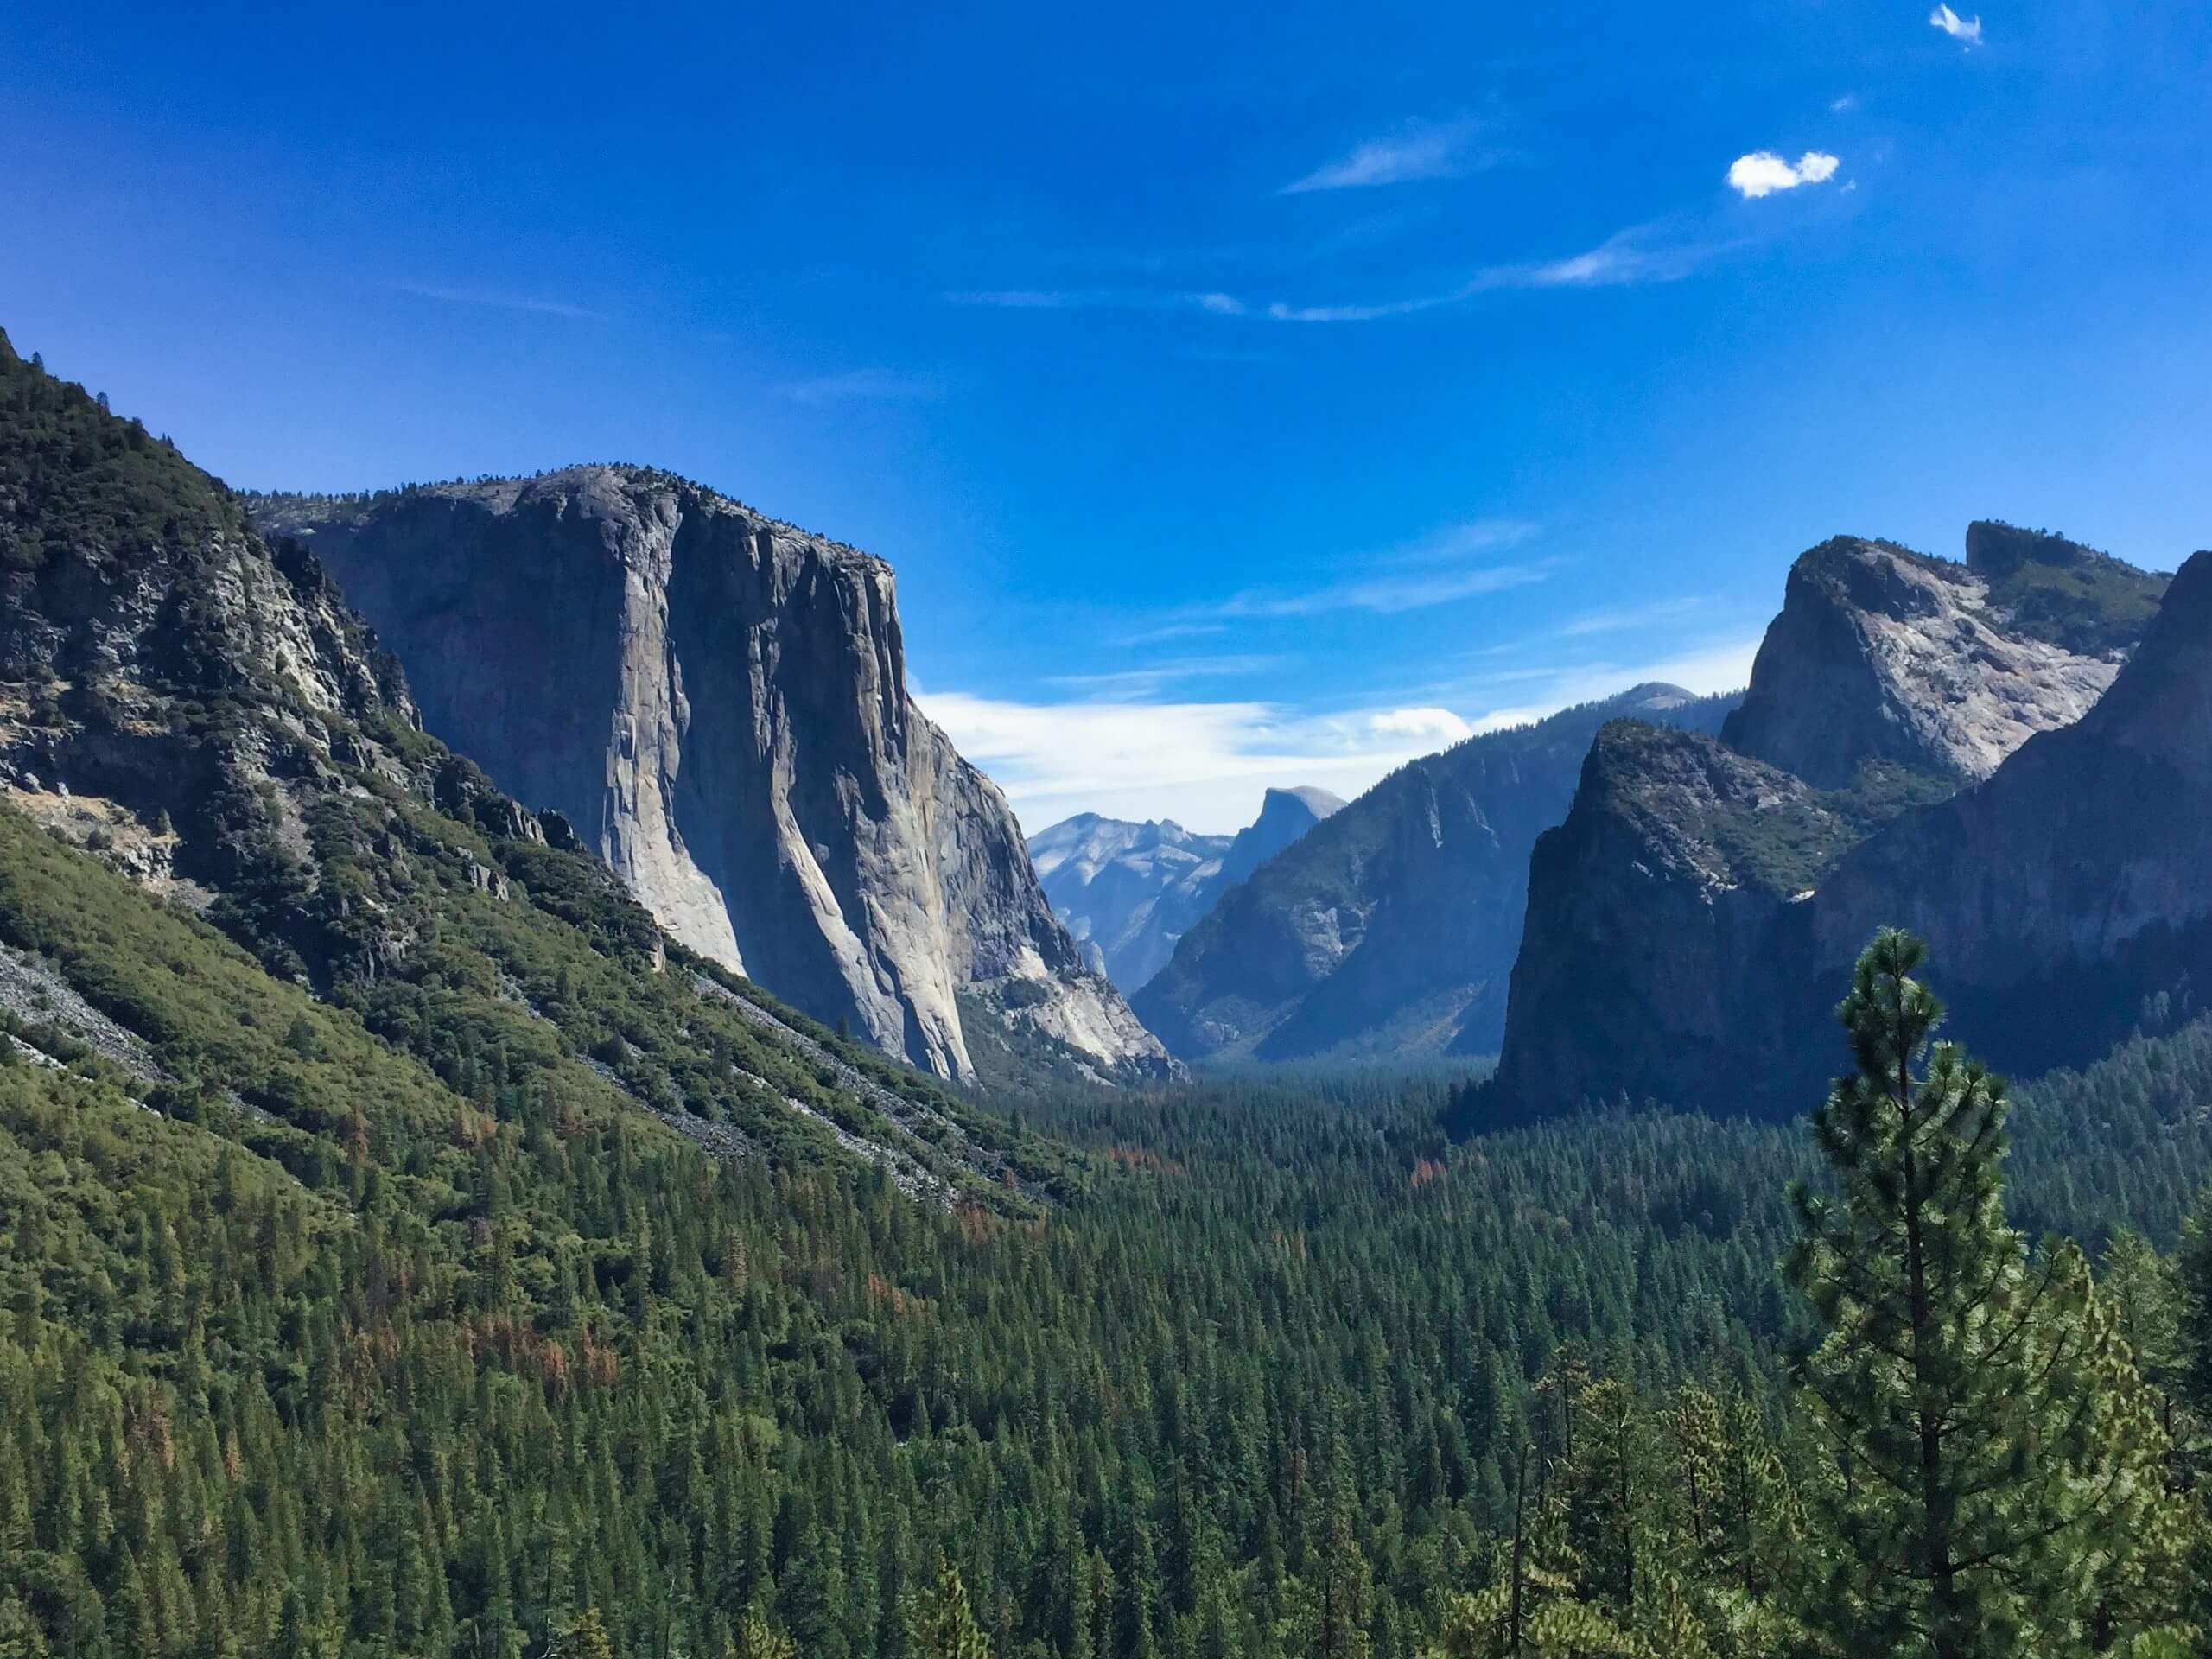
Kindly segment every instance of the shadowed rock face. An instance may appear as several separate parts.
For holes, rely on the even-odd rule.
[[[2132,1026],[2145,1000],[2202,979],[2202,919],[2212,899],[2212,564],[2201,554],[2171,583],[2055,537],[1977,524],[1964,567],[1872,542],[1831,541],[1800,558],[1744,702],[1717,742],[1630,728],[1608,728],[1592,752],[1566,823],[1539,843],[1491,1116],[1525,1119],[1614,1096],[1781,1116],[1815,1103],[1837,1051],[1828,1017],[1858,951],[1881,925],[1906,925],[1929,938],[1932,971],[1976,1049],[2001,1066],[2033,1071],[2091,1059]]]
[[[1118,987],[1133,995],[1168,961],[1179,938],[1207,913],[1226,892],[1344,804],[1325,789],[1267,789],[1260,817],[1234,836],[1193,834],[1172,821],[1129,822],[1085,813],[1054,824],[1030,839],[1029,852],[1055,912]]]
[[[1606,720],[1629,713],[1712,732],[1732,705],[1732,699],[1695,699],[1675,687],[1647,685],[1522,728],[1482,735],[1405,766],[1261,867],[1183,938],[1171,963],[1135,999],[1146,1022],[1183,1057],[1294,1060],[1323,1056],[1384,1059],[1495,1052],[1503,1021],[1508,976],[1520,941],[1531,846],[1565,814],[1592,735]]]
[[[1163,1072],[1171,1064],[1104,978],[1089,970],[1039,892],[1009,808],[908,698],[891,570],[882,561],[775,522],[672,475],[630,467],[584,467],[531,479],[411,490],[359,501],[279,498],[263,505],[264,523],[306,541],[409,668],[428,728],[474,758],[517,796],[568,815],[671,934],[831,1024],[843,1020],[880,1046],[945,1077],[975,1074],[957,998],[973,992],[1027,1032],[1102,1074]]]

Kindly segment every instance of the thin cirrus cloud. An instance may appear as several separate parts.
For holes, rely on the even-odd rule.
[[[1160,292],[1125,289],[957,290],[944,296],[954,305],[1018,310],[1072,310],[1091,308],[1196,311],[1216,316],[1308,324],[1364,322],[1408,315],[1460,305],[1484,295],[1512,290],[1592,289],[1681,280],[1735,243],[1667,240],[1657,225],[1630,226],[1582,253],[1555,259],[1487,265],[1449,289],[1380,300],[1316,304],[1277,302],[1261,306],[1226,292]],[[1808,163],[1833,159],[1808,156]]]
[[[1478,146],[1479,124],[1465,120],[1442,124],[1410,124],[1393,135],[1361,143],[1346,156],[1282,187],[1278,194],[1285,195],[1382,186],[1460,176],[1497,164],[1498,153]]]
[[[1281,665],[1286,659],[1277,655],[1242,653],[1174,659],[1125,670],[1047,677],[1046,683],[1092,698],[1107,700],[1154,697],[1170,687],[1192,680],[1234,678],[1261,672]]]
[[[1235,296],[1217,291],[1160,292],[1135,289],[1091,288],[1067,289],[1006,289],[954,290],[944,295],[945,301],[955,306],[1014,310],[1058,311],[1088,309],[1195,310],[1215,315],[1235,316],[1244,315],[1245,304]]]
[[[928,401],[941,396],[941,385],[931,377],[880,368],[864,368],[799,380],[781,387],[782,395],[794,402],[817,407],[851,403]]]
[[[451,286],[404,281],[388,285],[396,292],[443,303],[481,307],[573,320],[601,320],[604,314],[588,308],[556,299],[490,289]]]
[[[1274,321],[1316,324],[1361,322],[1407,315],[1459,305],[1486,294],[1504,291],[1611,288],[1681,280],[1729,245],[1658,240],[1652,226],[1633,226],[1584,253],[1554,260],[1496,265],[1482,269],[1459,285],[1446,290],[1378,302],[1300,306],[1271,304],[1264,314]]]
[[[1762,150],[1741,156],[1732,163],[1726,174],[1727,184],[1746,200],[1756,200],[1803,186],[1824,183],[1834,176],[1840,164],[1838,156],[1825,152],[1808,151],[1794,164],[1776,152]]]
[[[1453,525],[1409,546],[1370,557],[1367,574],[1306,589],[1248,589],[1219,601],[1187,607],[1181,620],[1283,620],[1357,611],[1379,615],[1395,615],[1535,584],[1546,580],[1557,567],[1557,560],[1469,564],[1471,558],[1517,545],[1536,534],[1535,524],[1511,519],[1478,519]]]
[[[1970,20],[1961,18],[1948,3],[1938,3],[1929,16],[1929,23],[1970,49],[1982,42],[1982,22],[1978,14]]]
[[[1637,606],[1618,607],[1586,613],[1570,619],[1554,630],[1554,639],[1586,638],[1646,626],[1656,622],[1675,620],[1700,610],[1709,602],[1704,595],[1668,599]]]

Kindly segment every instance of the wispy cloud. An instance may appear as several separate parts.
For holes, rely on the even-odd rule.
[[[1157,291],[1122,288],[973,289],[948,292],[944,298],[954,305],[1020,310],[1072,310],[1093,308],[1198,311],[1211,315],[1306,324],[1364,322],[1417,314],[1465,303],[1483,295],[1503,291],[1609,288],[1681,280],[1741,242],[1683,238],[1677,227],[1653,222],[1626,227],[1591,250],[1560,258],[1486,265],[1446,289],[1377,300],[1309,304],[1274,302],[1263,305],[1225,291]],[[1816,181],[1837,165],[1834,157],[1811,153],[1799,163],[1793,182]],[[1737,166],[1753,161],[1780,158],[1745,157]]]
[[[1859,109],[1860,101],[1856,93],[1846,93],[1836,98],[1830,102],[1828,108],[1832,113],[1847,113]]]
[[[1180,658],[1122,670],[1048,677],[1046,683],[1093,697],[1107,699],[1141,699],[1157,696],[1171,686],[1198,679],[1241,677],[1280,665],[1285,659],[1280,656],[1247,653]]]
[[[1679,619],[1700,608],[1709,601],[1703,596],[1687,596],[1592,612],[1568,620],[1554,630],[1553,637],[1559,639],[1586,638]]]
[[[1216,615],[1236,618],[1273,619],[1303,617],[1355,609],[1377,614],[1396,614],[1535,584],[1547,579],[1554,567],[1549,561],[1360,579],[1302,592],[1247,591],[1213,607]]]
[[[586,307],[550,298],[494,289],[454,287],[411,282],[400,282],[390,284],[396,291],[440,302],[493,308],[574,320],[601,320],[604,314]]]
[[[941,395],[942,386],[931,377],[880,368],[864,368],[799,380],[780,388],[784,397],[811,407],[852,402],[905,402],[930,400]]]
[[[1834,177],[1840,163],[1837,156],[1825,152],[1808,151],[1794,164],[1775,152],[1763,150],[1741,156],[1730,165],[1726,176],[1727,184],[1746,200],[1756,200],[1803,186],[1825,182]]]
[[[1118,637],[1111,643],[1126,647],[1160,643],[1179,639],[1218,634],[1226,631],[1228,625],[1221,621],[1182,620],[1169,622]]]
[[[1394,134],[1363,142],[1345,156],[1283,187],[1279,194],[1288,194],[1371,187],[1459,176],[1496,164],[1500,153],[1478,145],[1481,125],[1468,119],[1443,124],[1409,123]]]
[[[1468,561],[1518,545],[1536,534],[1535,525],[1521,520],[1486,518],[1454,524],[1406,546],[1368,556],[1362,575],[1305,589],[1250,588],[1217,601],[1188,607],[1184,618],[1208,620],[1287,619],[1359,610],[1375,614],[1399,614],[1544,582],[1558,565],[1556,559],[1503,563],[1471,563]]]
[[[1982,22],[1979,14],[1970,20],[1962,19],[1948,3],[1938,3],[1929,16],[1929,23],[1971,49],[1982,42]]]
[[[1656,226],[1643,226],[1620,231],[1594,249],[1560,259],[1485,266],[1458,286],[1439,292],[1376,302],[1298,306],[1283,303],[1270,304],[1265,315],[1276,321],[1318,324],[1370,321],[1455,306],[1486,294],[1518,289],[1595,289],[1681,280],[1730,245],[1662,239]]]
[[[1197,310],[1224,317],[1243,315],[1244,302],[1234,295],[1216,291],[1161,291],[1122,288],[1047,289],[1019,289],[953,290],[944,296],[947,302],[957,306],[1016,310],[1074,310],[1087,309]]]

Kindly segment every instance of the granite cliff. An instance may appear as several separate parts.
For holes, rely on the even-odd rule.
[[[2188,748],[2204,741],[2184,727],[2124,720],[2146,677],[2171,685],[2171,637],[2192,604],[2181,582],[2161,610],[2167,580],[2056,537],[1976,524],[1964,565],[1854,537],[1825,542],[1797,560],[1742,705],[1716,738],[1610,726],[1591,751],[1565,823],[1537,842],[1498,1071],[1481,1109],[1493,1120],[1543,1116],[1592,1098],[1619,1097],[1772,1115],[1802,1109],[1817,1097],[1830,1050],[1824,1023],[1858,948],[1885,922],[1924,931],[1955,1003],[1981,1007],[2008,982],[2074,973],[2068,963],[2117,963],[2129,950],[2109,937],[2113,915],[2129,940],[2192,912],[2171,851],[2196,834],[2155,796],[2122,804],[2105,783],[2132,749],[2114,722]],[[2113,1020],[2070,1017],[2003,1032],[1977,1020],[1976,1045],[2001,1064],[2086,1059],[2102,1051]],[[2164,969],[2103,973],[2099,995],[2134,1007]],[[2139,846],[2146,861],[2124,876],[2113,849]],[[2194,799],[2177,779],[2165,800]],[[2072,866],[2078,878],[2035,871]],[[2088,746],[2113,748],[2089,766]]]
[[[1530,851],[1539,834],[1565,815],[1591,737],[1606,721],[1628,714],[1711,733],[1734,705],[1732,698],[1694,698],[1672,686],[1646,685],[1517,729],[1484,734],[1404,766],[1256,870],[1182,938],[1171,962],[1135,997],[1140,1014],[1177,1053],[1189,1058],[1292,1060],[1324,1057],[1389,1059],[1495,1052],[1503,1026],[1507,980],[1520,939]]]
[[[1344,804],[1325,789],[1307,787],[1266,790],[1259,818],[1233,836],[1195,834],[1169,819],[1137,823],[1084,813],[1060,822],[1029,838],[1029,851],[1049,902],[1093,962],[1127,993],[1133,994],[1166,964],[1180,937],[1212,909],[1223,894]]]
[[[1166,1076],[1173,1064],[1051,913],[1005,800],[908,698],[892,572],[880,559],[772,520],[696,484],[647,468],[591,465],[531,478],[412,488],[366,498],[263,498],[259,522],[312,548],[408,668],[428,729],[469,754],[517,797],[565,814],[674,938],[795,1004],[942,1077],[971,1080],[982,1068],[976,1044],[1096,1076]]]
[[[713,1157],[803,1169],[864,1161],[906,1192],[1024,1211],[1063,1178],[1065,1156],[925,1077],[808,1020],[727,969],[672,943],[557,813],[530,811],[423,729],[404,677],[311,552],[256,530],[243,501],[143,428],[18,357],[0,334],[0,1010],[16,1053],[105,1056],[148,1108],[276,1161],[308,1185],[331,1186],[417,1130],[438,1150],[378,1175],[423,1190],[447,1218],[490,1141],[599,1147],[599,1137],[681,1137]]]

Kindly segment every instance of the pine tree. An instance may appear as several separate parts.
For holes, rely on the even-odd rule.
[[[920,1598],[912,1633],[913,1650],[924,1659],[989,1659],[990,1647],[971,1611],[968,1592],[959,1573],[949,1557],[940,1551],[936,1578]]]
[[[1885,929],[1860,958],[1840,1014],[1858,1065],[1814,1116],[1815,1140],[1837,1176],[1837,1200],[1795,1189],[1802,1233],[1788,1268],[1829,1332],[1802,1368],[1805,1401],[1831,1459],[1826,1480],[1808,1495],[1818,1557],[1808,1577],[1808,1623],[1833,1651],[1960,1659],[2085,1652],[2110,1633],[2099,1628],[2159,1492],[2160,1435],[2076,1247],[2059,1244],[2031,1259],[2003,1217],[2000,1174],[2006,1103],[2003,1086],[1953,1044],[1932,1042],[1942,1009],[1913,977],[1925,948],[1910,935]]]
[[[562,1659],[614,1659],[613,1646],[603,1618],[595,1607],[588,1607],[567,1625],[557,1639],[557,1652]]]
[[[791,1637],[770,1625],[764,1608],[756,1604],[746,1614],[728,1649],[729,1659],[798,1659],[798,1648]]]

